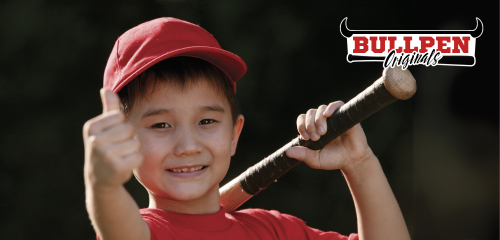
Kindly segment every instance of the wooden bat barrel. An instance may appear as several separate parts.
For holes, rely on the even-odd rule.
[[[336,138],[377,111],[399,99],[404,100],[411,98],[416,93],[416,82],[411,73],[407,70],[403,70],[400,68],[386,68],[383,72],[382,76],[362,92],[342,106],[327,119],[327,132],[316,141],[308,140],[304,140],[300,135],[281,148],[258,163],[251,167],[220,189],[221,199],[221,203],[225,208],[227,212],[231,212],[252,197],[268,186],[299,163],[300,161],[287,157],[286,150],[293,146],[304,146],[314,150],[319,150]]]

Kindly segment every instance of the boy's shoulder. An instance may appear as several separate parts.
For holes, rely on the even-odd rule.
[[[277,235],[278,239],[320,239],[343,240],[358,240],[358,234],[350,234],[348,237],[332,231],[325,232],[318,229],[307,226],[304,220],[289,214],[283,213],[276,210],[267,210],[255,208],[249,208],[230,213],[237,219],[243,220],[246,222],[253,222],[256,224],[264,224],[273,231]]]

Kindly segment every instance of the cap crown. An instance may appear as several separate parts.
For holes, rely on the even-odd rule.
[[[176,18],[167,17],[153,20],[143,23],[129,30],[119,37],[114,46],[111,54],[108,60],[104,75],[104,87],[113,91],[118,92],[133,79],[148,68],[165,59],[178,56],[188,56],[200,58],[210,62],[226,73],[234,83],[235,90],[236,92],[236,81],[240,79],[245,73],[247,68],[245,63],[236,55],[222,49],[216,39],[208,32],[199,26]]]

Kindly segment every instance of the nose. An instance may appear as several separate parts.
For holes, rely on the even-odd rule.
[[[185,155],[187,156],[200,153],[202,148],[200,143],[196,135],[196,131],[189,129],[189,127],[185,126],[177,128],[176,135],[177,140],[176,145],[173,152],[175,156],[180,156]]]

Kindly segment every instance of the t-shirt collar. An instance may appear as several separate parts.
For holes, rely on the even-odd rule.
[[[230,219],[226,216],[226,212],[225,208],[221,205],[220,211],[214,213],[208,214],[187,214],[171,212],[160,209],[147,208],[142,210],[153,213],[157,215],[167,222],[174,225],[191,229],[202,231],[221,231],[226,229],[230,227],[232,223]]]

